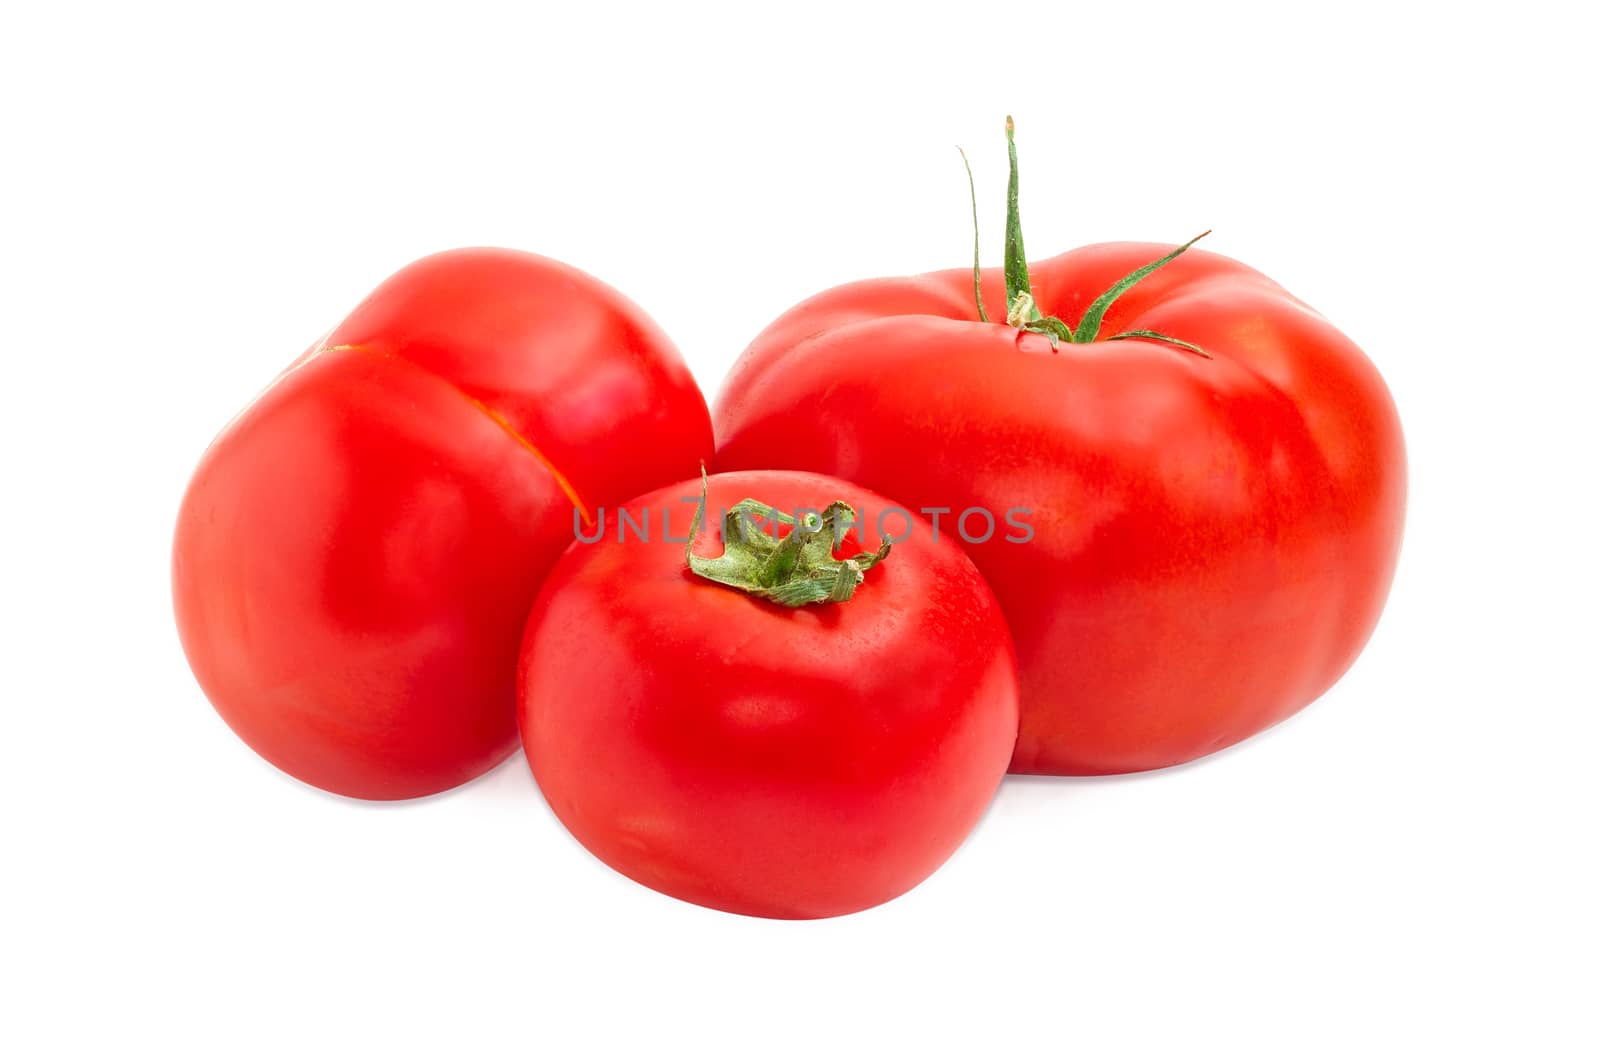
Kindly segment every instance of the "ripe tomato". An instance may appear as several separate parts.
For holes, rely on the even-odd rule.
[[[179,633],[198,681],[230,727],[269,761],[303,781],[342,794],[375,799],[409,798],[449,788],[482,773],[515,748],[514,671],[522,625],[541,579],[574,534],[575,520],[644,489],[690,475],[709,448],[709,422],[703,400],[673,346],[642,312],[615,291],[571,267],[523,252],[472,248],[427,257],[393,275],[226,427],[202,458],[181,507],[174,546],[173,587]]]
[[[883,902],[915,886],[949,856],[980,817],[1003,776],[1016,735],[1017,688],[1011,643],[993,594],[956,544],[881,497],[836,479],[803,473],[755,472],[711,476],[708,513],[729,510],[719,557],[713,521],[686,545],[699,484],[691,481],[646,494],[604,520],[597,542],[574,542],[552,572],[528,620],[520,673],[522,735],[535,777],[557,816],[589,850],[614,869],[659,891],[713,908],[761,916],[804,919],[848,913]],[[821,523],[795,534],[790,516],[779,517],[780,543],[747,526],[753,504],[748,498]],[[862,552],[862,543],[877,544],[879,523],[897,543],[886,559]],[[829,500],[849,502],[859,526],[834,550],[834,534],[851,523]],[[771,563],[786,547],[794,552],[786,566]]]
[[[1028,268],[1022,253],[1013,152],[1006,270],[977,274],[984,296],[1007,299],[1006,323],[981,319],[971,270],[864,282],[833,289],[796,306],[760,334],[737,363],[714,410],[719,468],[788,467],[837,474],[920,509],[1027,511],[1034,536],[1023,545],[997,536],[965,546],[999,597],[1015,638],[1022,680],[1022,720],[1013,771],[1069,774],[1117,773],[1172,765],[1215,751],[1289,716],[1326,690],[1350,666],[1376,624],[1394,572],[1403,523],[1406,471],[1400,424],[1387,388],[1368,358],[1327,320],[1256,270],[1219,255],[1147,244],[1115,243],[1081,248]],[[793,436],[798,421],[829,436]]]

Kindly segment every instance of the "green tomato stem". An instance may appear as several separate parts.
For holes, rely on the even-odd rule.
[[[1020,330],[1040,334],[1049,340],[1052,350],[1058,352],[1060,343],[1085,344],[1096,341],[1108,310],[1123,294],[1162,267],[1174,261],[1211,231],[1204,232],[1157,260],[1143,266],[1120,279],[1098,297],[1084,314],[1076,331],[1060,317],[1042,314],[1033,296],[1019,214],[1019,180],[1014,121],[1009,115],[1005,118],[1009,168],[1007,196],[1004,272],[1007,302],[1005,316],[1007,324]],[[971,169],[965,153],[960,150],[968,178],[973,211],[974,295],[980,320],[989,321],[982,298],[976,196]],[[1145,340],[1177,345],[1208,359],[1213,355],[1194,344],[1151,330],[1133,330],[1106,337],[1110,340]]]
[[[1032,299],[1031,285],[1019,215],[1019,184],[1018,163],[1014,137],[1014,123],[1009,114],[1006,119],[1006,133],[1009,161],[1004,269],[1007,298],[1007,322],[1015,327],[1023,328],[1043,317]]]
[[[702,466],[702,491],[685,550],[686,566],[694,575],[791,608],[820,603],[849,601],[864,578],[865,573],[888,556],[893,544],[886,539],[875,552],[864,552],[840,561],[832,554],[843,538],[843,532],[855,524],[855,511],[840,500],[821,511],[792,516],[753,499],[744,499],[726,512],[723,521],[723,555],[701,558],[692,549],[702,525],[708,500],[708,478]],[[788,534],[778,539],[771,530],[773,523],[792,526]]]

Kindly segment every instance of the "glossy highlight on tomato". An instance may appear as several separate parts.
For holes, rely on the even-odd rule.
[[[1017,731],[1017,688],[1012,645],[995,597],[955,541],[918,518],[885,557],[874,530],[893,502],[841,480],[805,473],[739,472],[710,477],[706,523],[686,547],[700,482],[691,480],[639,497],[625,507],[634,525],[649,517],[645,539],[611,511],[594,543],[575,542],[553,569],[528,620],[520,672],[522,737],[533,772],[555,814],[588,850],[621,873],[669,895],[722,910],[778,918],[816,918],[849,913],[892,899],[920,882],[951,854],[981,817],[1005,772]],[[725,557],[715,516],[749,498],[802,518],[842,500],[861,522],[832,552],[834,526],[822,528],[823,575],[793,607],[782,604],[797,578],[753,596],[738,577],[713,578]]]
[[[281,770],[331,792],[371,799],[409,798],[444,790],[482,773],[515,748],[514,671],[523,621],[545,575],[580,525],[604,505],[693,473],[711,445],[706,406],[674,346],[643,312],[611,288],[569,266],[530,253],[467,248],[423,258],[390,277],[230,423],[202,457],[180,508],[173,552],[173,595],[179,631],[193,671],[218,712],[249,745]]]

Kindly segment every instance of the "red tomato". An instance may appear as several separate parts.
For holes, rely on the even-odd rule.
[[[174,546],[174,601],[182,643],[201,686],[229,725],[268,761],[305,782],[337,793],[373,799],[407,798],[451,788],[486,770],[515,748],[514,673],[521,627],[542,578],[574,534],[575,516],[693,472],[711,441],[705,404],[673,346],[642,312],[614,290],[570,267],[528,253],[473,248],[430,256],[397,272],[225,428],[201,460],[181,507]]]
[[[981,275],[988,300],[1007,299],[1014,323],[1045,332],[1052,316],[1093,341],[1053,343],[1044,335],[977,317],[971,269],[864,282],[833,289],[796,306],[760,334],[737,363],[714,410],[719,468],[786,467],[837,474],[919,509],[985,509],[998,518],[1022,509],[1034,535],[1024,545],[1005,540],[1010,527],[966,548],[992,586],[1012,627],[1022,678],[1022,720],[1013,771],[1066,774],[1118,773],[1173,765],[1230,745],[1296,712],[1327,689],[1352,663],[1375,626],[1394,573],[1404,513],[1406,470],[1401,428],[1390,396],[1370,360],[1326,319],[1259,272],[1220,255],[1191,251],[1154,270],[1114,301],[1096,333],[1090,303],[1121,278],[1171,252],[1161,245],[1114,243],[1081,248],[1034,266],[1030,287],[1017,229],[1008,287],[997,270]],[[1149,338],[1146,329],[1202,347],[1211,357]],[[826,437],[795,436],[797,425],[828,432]]]
[[[798,515],[841,499],[856,508],[859,527],[834,553],[831,519],[800,554],[826,573],[794,576],[765,564],[779,549],[724,536],[728,552],[685,568],[685,542],[700,484],[689,481],[645,495],[606,519],[596,543],[575,542],[553,570],[528,621],[520,674],[522,734],[534,775],[557,816],[590,851],[619,872],[669,895],[726,911],[779,918],[825,917],[867,908],[907,891],[945,861],[979,819],[1005,771],[1016,735],[1017,689],[1011,641],[992,593],[957,545],[879,496],[836,479],[801,473],[753,472],[710,477],[710,515],[746,497]],[[818,605],[786,607],[698,575],[750,574],[753,562],[779,576],[770,582]],[[895,543],[888,558],[854,569],[835,561],[879,542],[879,520]],[[697,559],[718,553],[715,521],[693,541]]]

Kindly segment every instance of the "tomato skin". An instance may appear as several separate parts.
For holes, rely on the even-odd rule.
[[[228,425],[202,458],[180,508],[173,554],[174,603],[180,637],[200,685],[229,726],[263,757],[300,780],[336,793],[370,799],[410,798],[448,789],[485,771],[516,748],[515,665],[523,621],[544,575],[574,534],[574,513],[624,495],[619,453],[637,469],[635,490],[693,473],[710,437],[705,405],[671,343],[619,293],[554,260],[505,250],[459,250],[426,258],[397,273]]]
[[[970,270],[845,285],[800,304],[759,335],[736,365],[714,408],[719,470],[781,465],[837,474],[916,507],[1027,509],[1036,536],[1023,546],[997,538],[965,547],[996,592],[1015,636],[1022,682],[1022,719],[1013,772],[1098,775],[1152,769],[1187,761],[1242,740],[1297,711],[1327,689],[1353,662],[1375,625],[1394,573],[1404,515],[1405,455],[1397,413],[1380,376],[1359,349],[1321,317],[1263,275],[1217,254],[1192,250],[1134,287],[1109,310],[1101,336],[1148,328],[1203,346],[1213,359],[1143,340],[1065,344],[1054,354],[1044,337],[977,320]],[[1088,304],[1118,278],[1171,250],[1157,244],[1113,243],[1080,249],[1032,266],[1033,290],[1041,309],[1076,326]],[[1005,296],[999,271],[988,271],[983,284],[991,309]],[[798,417],[831,435],[807,439],[786,434]]]
[[[1003,775],[1015,740],[1017,699],[1014,657],[1004,621],[988,587],[951,539],[934,540],[924,521],[876,567],[848,602],[789,609],[694,576],[685,569],[683,544],[700,484],[692,480],[642,496],[627,507],[635,517],[650,508],[651,539],[618,541],[618,517],[608,514],[600,542],[572,544],[550,575],[528,621],[519,679],[523,741],[534,775],[557,816],[592,853],[620,872],[669,895],[726,911],[777,918],[815,918],[855,912],[893,898],[919,883],[952,853],[985,810]],[[802,473],[756,472],[712,476],[709,516],[747,496],[788,511],[846,500],[865,517],[868,548],[877,547],[872,525],[893,503],[839,480]],[[718,536],[702,531],[696,553],[717,555]],[[673,542],[662,539],[659,515],[670,508]],[[838,556],[858,549],[851,535]]]
[[[641,309],[609,286],[570,266],[530,254],[500,249],[465,249],[429,256],[397,272],[328,335],[328,344],[356,344],[430,370],[493,410],[571,481],[589,509],[626,500],[642,492],[696,473],[709,445],[709,417],[703,397],[674,345]]]

